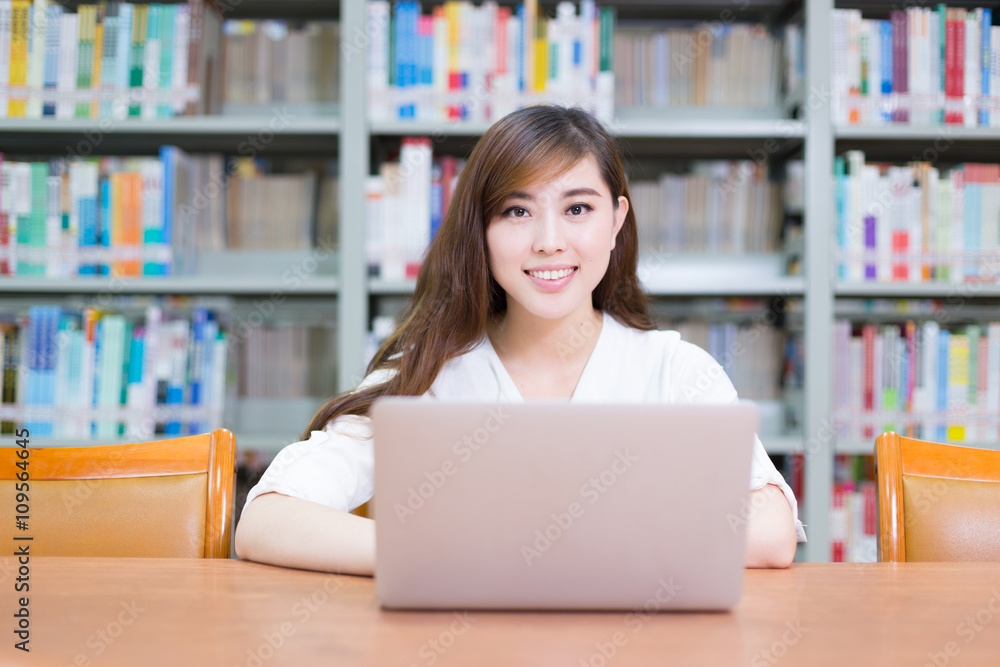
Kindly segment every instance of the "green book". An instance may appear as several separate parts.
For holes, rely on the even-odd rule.
[[[599,53],[599,72],[611,72],[613,67],[613,57],[614,35],[616,16],[616,11],[614,7],[601,7],[600,14],[599,32],[600,36]]]
[[[177,4],[165,5],[161,8],[159,25],[160,29],[160,67],[158,87],[161,91],[171,90],[173,73],[173,52]],[[160,102],[157,106],[157,118],[168,118],[172,116],[172,106],[170,102]]]
[[[46,225],[48,210],[48,177],[49,165],[44,162],[30,163],[30,210],[27,216],[19,216],[17,232],[17,245],[28,248],[46,248]],[[40,276],[45,274],[45,263],[36,260],[28,261],[18,258],[16,275]]]
[[[79,9],[77,80],[76,89],[80,91],[90,89],[92,84],[92,77],[94,40],[96,31],[96,5],[81,5]],[[75,118],[90,118],[90,102],[77,102],[75,109]]]
[[[130,60],[130,75],[129,84],[131,91],[131,97],[127,116],[134,117],[140,116],[141,111],[141,98],[143,78],[144,50],[146,40],[148,7],[144,5],[135,5],[134,10],[132,28],[132,36]]]

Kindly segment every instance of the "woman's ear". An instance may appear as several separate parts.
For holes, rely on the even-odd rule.
[[[629,208],[629,203],[627,198],[623,195],[618,197],[618,206],[614,209],[614,224],[612,232],[611,249],[614,249],[617,236],[623,225]]]

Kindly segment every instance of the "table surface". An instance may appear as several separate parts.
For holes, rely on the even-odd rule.
[[[284,569],[235,560],[32,558],[29,564],[30,654],[14,649],[19,594],[14,591],[19,565],[12,557],[0,558],[1,665],[154,665],[271,667],[277,665],[528,665],[594,667],[659,664],[682,665],[880,665],[934,666],[1000,665],[1000,563],[798,564],[785,571],[747,571],[742,599],[730,613],[389,612],[378,608],[372,579]]]

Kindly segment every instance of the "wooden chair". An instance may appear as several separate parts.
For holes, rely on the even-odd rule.
[[[886,431],[876,439],[876,473],[878,484],[879,539],[878,544],[879,560],[883,562],[924,561],[1000,561],[1000,452],[920,441]]]
[[[211,433],[143,443],[105,446],[30,448],[27,459],[18,458],[15,448],[5,448],[0,463],[0,497],[7,510],[0,532],[0,540],[7,545],[30,545],[30,555],[44,556],[198,557],[229,558],[230,551],[236,444],[232,432],[221,428]],[[15,500],[24,487],[16,474],[25,472],[15,463],[27,460],[27,530],[15,527]],[[16,541],[12,538],[30,536],[32,541]]]

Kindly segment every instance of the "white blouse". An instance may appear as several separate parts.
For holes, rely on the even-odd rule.
[[[737,393],[720,365],[704,350],[681,339],[677,331],[641,331],[624,326],[605,312],[601,331],[570,402],[660,402],[672,404],[724,404],[738,401]],[[323,431],[312,431],[308,440],[296,442],[283,448],[248,495],[247,504],[262,493],[275,492],[349,512],[372,498],[374,455],[370,418],[348,415],[329,422]],[[523,403],[524,399],[486,336],[473,350],[447,361],[426,395],[443,400],[459,399]],[[793,492],[773,464],[756,436],[751,469],[750,490],[757,490],[770,483],[781,489],[791,506],[799,542],[806,539]],[[385,381],[392,371],[382,370],[368,375],[361,388]]]

